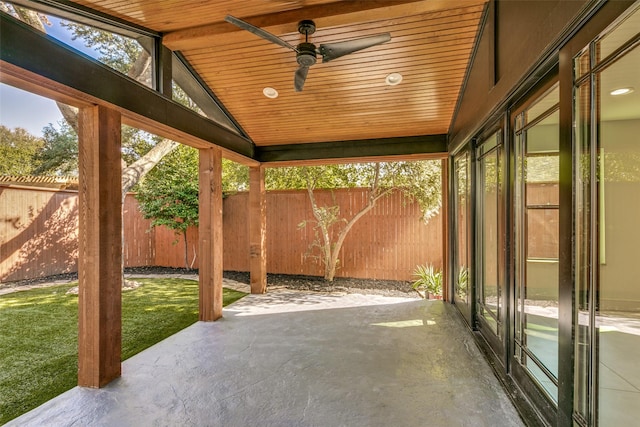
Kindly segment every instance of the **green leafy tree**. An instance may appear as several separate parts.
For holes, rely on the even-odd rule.
[[[123,125],[121,130],[122,134],[122,146],[121,153],[123,161],[126,165],[131,165],[142,158],[154,148],[158,144],[162,141],[162,138],[148,133],[144,131],[129,126]]]
[[[314,217],[314,221],[304,221],[299,225],[302,229],[311,223],[317,236],[310,246],[310,252],[320,259],[324,267],[324,278],[329,281],[333,281],[339,262],[339,254],[347,235],[358,220],[375,207],[377,201],[395,191],[399,191],[408,199],[418,203],[425,221],[432,217],[441,207],[441,170],[440,161],[417,161],[415,162],[398,162],[334,165],[272,169],[267,170],[266,183],[267,189],[297,189],[306,188],[310,201]],[[366,187],[370,190],[367,202],[362,209],[349,218],[345,217],[337,204],[320,204],[315,195],[315,189],[352,188],[354,187]]]
[[[57,128],[50,124],[43,129],[43,134],[44,144],[41,150],[36,154],[35,158],[39,164],[34,173],[40,175],[78,175],[78,139],[75,131],[66,121],[60,121]]]
[[[136,79],[141,83],[149,85],[151,78],[151,58],[148,52],[142,48],[140,44],[134,39],[116,34],[78,23],[64,21],[60,24],[72,34],[72,40],[82,40],[85,46],[94,50],[98,53],[98,58],[101,62],[122,73]]]
[[[355,164],[337,164],[331,165],[305,167],[287,167],[268,169],[266,174],[265,181],[266,188],[270,190],[287,189],[302,189],[306,190],[310,181],[313,183],[315,188],[322,189],[351,188],[363,186],[365,181],[360,175],[360,171],[364,166]]]
[[[185,146],[179,146],[176,150],[164,157],[154,169],[146,175],[140,186],[136,197],[140,204],[140,208],[145,218],[152,220],[151,227],[165,226],[171,229],[176,233],[177,237],[182,236],[185,244],[185,267],[190,268],[188,257],[187,232],[189,227],[198,225],[198,150]]]
[[[98,60],[133,79],[143,84],[149,85],[151,78],[151,55],[136,40],[81,24],[67,22],[62,24],[72,33],[72,39],[82,39],[87,47],[93,48],[98,54]],[[146,152],[125,149],[123,154],[122,175],[122,195],[123,201],[127,192],[133,188],[163,157],[177,147],[179,143],[167,139],[148,137],[140,130],[129,130],[123,129],[123,146],[128,147],[135,146],[142,138],[152,143]],[[25,8],[5,2],[0,2],[0,10],[10,14],[38,30],[47,33],[47,28],[50,24],[46,16]],[[56,103],[67,123],[77,134],[78,124],[78,112],[76,108],[60,103]],[[132,133],[139,132],[141,136],[133,137]],[[65,151],[56,147],[57,152],[64,153]],[[128,137],[134,138],[134,142],[127,141]],[[66,130],[60,129],[63,135],[67,134]],[[59,163],[64,165],[64,159],[59,159]],[[63,142],[59,138],[57,142]],[[56,151],[50,151],[51,155]],[[138,155],[132,156],[132,152]]]
[[[224,194],[232,194],[241,191],[247,191],[249,188],[249,168],[246,166],[227,159],[222,159],[222,189]]]
[[[12,130],[4,126],[0,125],[0,175],[30,175],[34,174],[40,163],[35,158],[39,150],[41,150],[44,143],[42,139],[32,135],[24,129],[20,128],[16,128]]]

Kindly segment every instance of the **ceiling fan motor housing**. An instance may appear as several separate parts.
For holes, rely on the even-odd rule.
[[[298,45],[297,49],[298,51],[296,56],[298,64],[302,66],[310,66],[316,63],[317,59],[316,52],[316,46],[311,43],[305,43],[303,42]]]
[[[306,36],[313,34],[316,30],[316,26],[313,20],[303,20],[299,22],[298,27],[298,32]]]

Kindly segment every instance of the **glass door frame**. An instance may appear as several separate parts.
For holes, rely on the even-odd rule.
[[[516,330],[520,326],[516,324],[516,296],[515,287],[519,286],[516,275],[516,253],[517,247],[515,225],[515,217],[518,213],[515,206],[516,176],[517,170],[516,165],[515,146],[517,142],[516,133],[516,119],[526,110],[536,102],[555,85],[559,82],[558,67],[553,67],[531,90],[527,92],[515,106],[508,111],[509,121],[509,143],[506,145],[510,146],[508,176],[510,197],[509,214],[509,258],[508,288],[511,292],[509,302],[509,323],[511,327],[508,339],[508,364],[510,368],[510,373],[518,385],[533,402],[542,417],[551,425],[555,424],[558,408],[555,403],[550,399],[516,358]],[[562,359],[559,351],[559,370],[561,369]],[[562,254],[560,254],[559,269],[563,263]],[[562,143],[560,139],[560,156],[562,156]],[[562,234],[562,218],[560,218],[560,229]],[[562,212],[562,201],[560,200],[560,212]],[[560,313],[562,301],[558,302]],[[559,235],[559,245],[562,240],[562,235]],[[561,377],[559,371],[558,376],[559,382]],[[560,166],[560,174],[562,174],[562,166]],[[560,394],[560,386],[557,393]]]
[[[474,271],[474,267],[471,261],[475,256],[473,243],[474,239],[474,228],[473,219],[475,214],[473,201],[475,197],[474,188],[474,175],[473,140],[450,156],[450,192],[449,203],[451,207],[449,215],[451,235],[454,236],[450,251],[450,302],[456,306],[472,330],[476,330],[475,315],[475,302]],[[458,173],[456,162],[462,155],[467,159],[466,172],[467,186],[466,221],[464,225],[467,229],[467,245],[466,249],[467,263],[467,302],[457,298],[457,290],[459,274],[459,260],[458,252],[461,248],[459,246],[458,232],[460,227],[459,218],[458,194],[459,190],[457,181]]]
[[[495,355],[495,359],[508,371],[508,355],[507,350],[511,328],[509,315],[511,294],[508,283],[506,248],[509,240],[508,234],[509,208],[509,149],[508,145],[506,119],[502,118],[488,127],[474,141],[473,152],[473,187],[474,191],[472,207],[473,211],[473,264],[474,278],[473,282],[474,296],[474,310],[476,327]],[[482,317],[479,309],[483,306],[480,280],[482,268],[480,264],[484,258],[479,256],[482,252],[482,247],[479,222],[483,220],[479,207],[480,193],[483,189],[479,187],[482,181],[480,177],[481,169],[479,165],[482,158],[495,152],[497,149],[500,153],[498,160],[500,181],[496,198],[497,232],[496,275],[501,296],[501,304],[498,308],[500,323],[497,335]],[[482,144],[495,135],[497,139],[496,146],[479,155],[482,149]]]
[[[561,316],[560,354],[572,354],[567,360],[559,366],[565,387],[559,389],[559,404],[558,425],[567,426],[598,425],[598,398],[599,388],[597,327],[595,328],[595,308],[597,301],[599,257],[598,246],[599,237],[598,224],[598,185],[589,181],[589,204],[597,203],[589,208],[589,241],[583,242],[580,248],[577,235],[579,210],[576,194],[582,190],[576,177],[578,173],[574,149],[580,144],[574,131],[578,118],[574,107],[579,85],[588,79],[590,83],[588,107],[592,119],[585,132],[594,132],[599,124],[593,121],[597,116],[593,102],[596,97],[595,75],[610,65],[607,61],[616,62],[612,58],[632,49],[635,44],[627,42],[609,54],[607,59],[596,66],[590,67],[586,75],[576,76],[574,60],[581,54],[591,48],[612,24],[638,6],[639,2],[624,2],[607,2],[560,50],[561,110],[561,141],[565,146],[561,151],[561,182],[568,182],[572,185],[561,186],[560,202],[570,206],[561,217],[561,253],[568,252],[572,257],[572,262],[560,271],[560,282],[569,282],[572,286],[561,287],[561,303],[572,308]],[[586,252],[588,269],[585,277],[589,282],[589,321],[590,335],[587,339],[587,357],[589,365],[583,372],[577,365],[579,356],[576,352],[579,322],[576,294],[584,289],[578,288],[580,262],[579,257]],[[591,144],[589,148],[590,168],[590,180],[596,176],[595,167],[599,149]],[[579,382],[585,391],[586,412],[581,414],[577,400],[581,397],[576,390]],[[593,135],[589,134],[586,138],[593,143]]]

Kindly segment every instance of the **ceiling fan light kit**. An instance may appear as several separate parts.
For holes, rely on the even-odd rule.
[[[397,85],[402,82],[403,78],[402,74],[398,73],[391,73],[387,75],[385,79],[385,83],[390,86],[394,86]]]
[[[317,56],[321,55],[323,63],[330,61],[355,52],[387,42],[391,40],[390,33],[384,33],[372,36],[338,42],[326,44],[322,44],[317,47],[312,43],[309,42],[309,35],[313,34],[316,30],[316,26],[314,22],[310,20],[304,20],[299,22],[298,27],[298,32],[305,36],[305,41],[295,47],[276,36],[243,20],[227,14],[225,21],[254,34],[268,41],[296,52],[296,59],[299,67],[294,76],[294,87],[297,92],[302,91],[306,80],[309,68],[317,62]]]
[[[273,99],[277,98],[279,95],[278,91],[274,88],[270,87],[265,87],[263,90],[263,92],[264,96],[268,98]]]

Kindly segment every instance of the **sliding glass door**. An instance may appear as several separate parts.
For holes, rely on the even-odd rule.
[[[471,162],[469,150],[465,150],[455,156],[453,160],[453,210],[453,226],[455,237],[453,258],[453,301],[462,313],[469,324],[473,326],[472,315],[472,308],[473,294],[469,284],[470,275],[471,243]]]
[[[514,222],[515,226],[514,251],[514,283],[515,287],[514,328],[514,354],[516,362],[552,402],[557,403],[558,383],[558,352],[559,238],[559,92],[557,83],[532,101],[530,105],[515,116],[514,152],[515,156]]]
[[[505,230],[504,223],[504,150],[502,142],[502,131],[498,130],[480,142],[476,150],[476,215],[476,254],[475,258],[476,274],[476,315],[479,329],[493,348],[499,359],[503,361],[504,341],[504,322],[506,317],[504,267]]]
[[[640,265],[638,254],[640,233],[640,6],[635,9],[586,47],[574,60],[574,115],[576,122],[574,133],[575,146],[574,150],[575,260],[576,283],[574,324],[575,328],[574,422],[578,425],[603,426],[637,426],[640,414]]]

